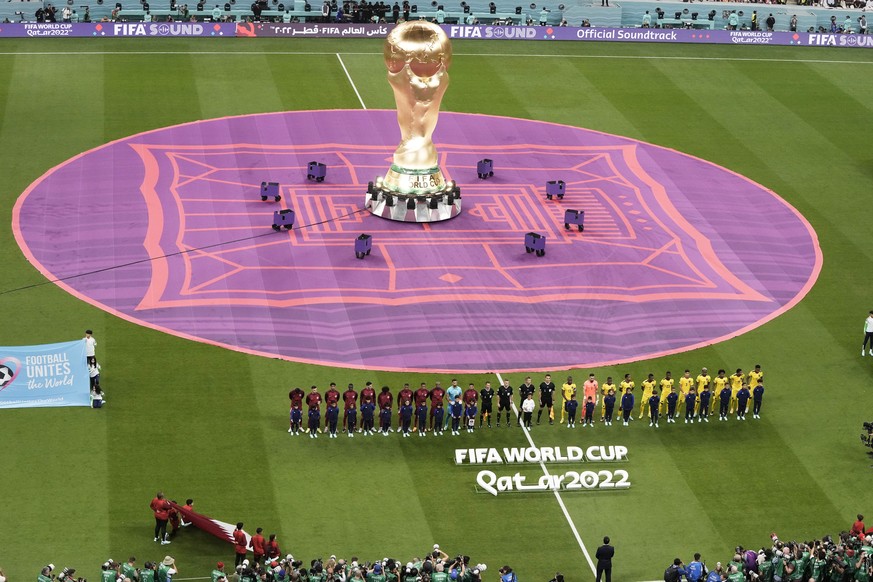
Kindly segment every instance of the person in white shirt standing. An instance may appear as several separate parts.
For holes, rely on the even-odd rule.
[[[533,393],[529,392],[526,399],[522,402],[523,424],[526,428],[530,429],[531,427],[532,414],[535,408],[536,404],[533,399]]]
[[[90,385],[91,389],[96,387],[100,387],[100,364],[95,362],[88,365],[89,369]]]
[[[96,360],[95,349],[97,344],[96,340],[92,335],[92,330],[88,329],[85,333],[86,349],[86,359],[89,366],[96,365]]]
[[[865,320],[864,329],[865,336],[862,345],[861,355],[865,356],[865,348],[869,349],[869,355],[873,356],[873,310],[871,310]]]

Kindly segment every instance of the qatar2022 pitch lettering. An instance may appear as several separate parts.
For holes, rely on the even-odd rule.
[[[461,210],[460,189],[443,174],[432,138],[437,123],[440,104],[449,82],[448,70],[452,55],[451,43],[444,31],[436,25],[425,21],[404,22],[394,28],[387,38],[384,47],[384,57],[388,72],[387,76],[395,97],[401,141],[393,155],[393,162],[386,175],[368,184],[366,206],[372,214],[391,220],[407,222],[433,222],[446,220],[458,215]]]

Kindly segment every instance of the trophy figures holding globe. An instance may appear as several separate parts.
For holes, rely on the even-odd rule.
[[[375,215],[388,219],[407,222],[432,222],[446,220],[459,214],[461,210],[460,190],[452,181],[448,180],[439,166],[438,154],[432,140],[438,117],[440,104],[449,82],[448,70],[452,54],[450,41],[439,26],[425,21],[414,21],[401,24],[394,28],[387,38],[384,47],[384,57],[396,102],[401,141],[393,155],[393,163],[384,177],[380,177],[368,185],[366,207]]]

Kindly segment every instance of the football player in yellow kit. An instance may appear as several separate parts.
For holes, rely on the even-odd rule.
[[[601,422],[605,421],[605,412],[606,406],[605,397],[609,394],[610,390],[613,392],[613,395],[617,394],[617,390],[615,385],[611,376],[608,376],[605,383],[601,387],[601,393],[602,397],[601,400],[602,404],[601,413]]]
[[[646,380],[642,381],[641,384],[643,391],[641,400],[640,413],[637,419],[642,419],[648,410],[649,408],[649,400],[652,396],[657,383],[654,378],[654,374],[650,373]]]
[[[573,380],[572,376],[568,376],[566,381],[562,386],[562,393],[563,401],[561,405],[561,416],[559,424],[563,424],[565,421],[566,410],[565,409],[566,402],[570,401],[575,394],[576,396],[577,387]]]
[[[731,396],[729,413],[733,414],[736,409],[737,401],[737,394],[744,384],[745,377],[741,368],[738,368],[735,373],[730,376]]]
[[[724,387],[728,385],[730,379],[725,376],[726,372],[724,369],[719,369],[716,377],[712,381],[712,390],[713,394],[719,394]]]
[[[756,364],[753,371],[749,372],[749,378],[748,385],[750,392],[754,393],[754,390],[758,385],[763,383],[763,373],[760,364]]]
[[[629,389],[631,390],[635,388],[635,384],[631,377],[631,373],[626,373],[624,376],[624,380],[619,384],[620,392],[616,394],[616,398],[619,403],[621,398]],[[628,416],[629,420],[633,420],[632,413]]]
[[[667,371],[664,378],[660,382],[661,391],[661,395],[659,407],[659,410],[665,408],[667,403],[667,397],[670,393],[674,385],[674,380],[671,375],[671,371]]]
[[[679,380],[679,387],[680,391],[679,398],[679,406],[683,413],[677,413],[677,417],[680,414],[684,414],[685,400],[690,390],[694,385],[694,380],[691,376],[690,370],[686,369],[683,375]]]
[[[705,386],[709,385],[711,381],[711,376],[710,376],[706,367],[703,367],[700,374],[695,378],[696,386],[696,393],[700,394]],[[699,403],[699,398],[695,403],[695,415],[698,411]]]

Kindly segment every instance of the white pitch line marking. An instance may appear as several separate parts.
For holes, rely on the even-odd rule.
[[[337,58],[339,61],[355,93],[358,98],[362,108],[367,111],[367,108],[363,101],[363,100],[342,59],[339,53],[335,53]]]
[[[580,535],[565,505],[558,489],[552,489],[554,495],[587,562],[593,574],[596,574],[596,568],[588,551],[582,540]],[[521,427],[531,447],[537,448],[527,428],[522,422]],[[551,475],[543,461],[540,461],[539,464],[545,475],[551,479]],[[521,416],[513,400],[511,406],[517,418],[521,421]],[[499,385],[503,385],[503,379],[499,373],[495,373],[498,379]]]

